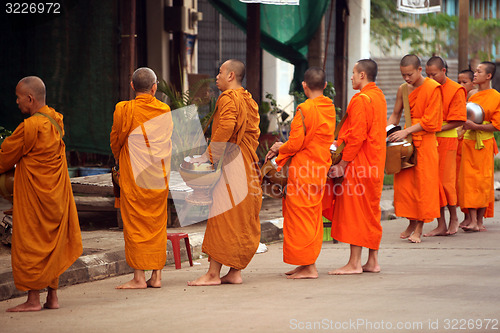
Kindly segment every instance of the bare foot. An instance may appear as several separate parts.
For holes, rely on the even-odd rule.
[[[59,309],[59,304],[55,305],[52,305],[47,302],[43,305],[44,310],[45,309]]]
[[[156,280],[158,279],[149,278],[151,279],[147,280],[146,284],[148,288],[161,288],[161,280]]]
[[[291,275],[295,273],[296,273],[301,270],[304,266],[297,266],[296,268],[292,270],[285,273],[285,275]]]
[[[422,236],[426,237],[441,236],[446,236],[448,235],[447,231],[446,226],[442,227],[438,227],[434,229],[428,233],[427,233]]]
[[[381,270],[380,266],[377,264],[378,265],[373,265],[368,263],[362,266],[362,271],[364,272],[375,273],[379,273]]]
[[[318,272],[316,268],[315,264],[310,265],[300,266],[300,269],[296,272],[295,273],[288,276],[287,275],[287,279],[314,279],[318,278]]]
[[[421,234],[415,233],[413,233],[408,239],[410,242],[415,243],[421,243]]]
[[[457,233],[459,227],[458,220],[459,219],[450,219],[450,223],[447,231],[447,235],[453,235]]]
[[[405,231],[404,231],[400,234],[400,238],[402,239],[406,239],[406,238],[410,237],[415,230],[416,226],[413,224],[409,224]]]
[[[142,281],[138,281],[133,279],[132,280],[124,284],[115,287],[115,289],[146,289],[147,287],[147,283]]]
[[[345,266],[335,270],[331,271],[328,272],[329,275],[346,275],[361,274],[363,271],[363,267],[361,266],[353,266],[349,264],[345,265]]]
[[[52,292],[49,292],[47,296],[46,302],[43,306],[43,308],[48,309],[59,309],[59,307],[58,298],[56,294]]]
[[[24,303],[8,309],[7,308],[6,312],[23,312],[40,311],[42,308],[41,304],[39,302],[37,303],[26,302]]]
[[[484,232],[482,231],[487,231],[487,229],[484,225],[480,225],[482,226],[479,226],[479,231]]]
[[[188,281],[187,284],[189,286],[206,286],[219,285],[222,283],[220,277],[215,275],[212,275],[208,273],[204,275],[193,281]]]
[[[466,218],[460,223],[459,227],[462,228],[469,225],[471,222],[470,218]]]
[[[242,284],[242,282],[241,271],[239,270],[230,269],[230,270],[226,275],[221,278],[221,283],[224,284]]]
[[[477,224],[471,225],[473,224],[470,224],[467,226],[462,227],[463,231],[468,232],[479,232],[480,230],[480,229]]]

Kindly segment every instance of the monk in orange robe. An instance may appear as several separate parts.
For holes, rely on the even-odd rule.
[[[474,76],[474,72],[468,69],[467,70],[463,70],[459,72],[457,80],[457,84],[458,83],[464,87],[467,93],[467,100],[475,93],[477,92],[477,88],[473,82]]]
[[[40,301],[40,289],[48,288],[47,300],[43,308],[54,309],[59,308],[57,293],[59,276],[76,261],[82,252],[82,242],[77,212],[69,177],[64,143],[62,139],[64,134],[63,116],[45,104],[45,85],[39,77],[29,76],[20,80],[16,88],[17,103],[22,113],[29,115],[2,144],[0,154],[0,174],[15,167],[13,207],[13,227],[11,257],[15,285],[19,290],[28,291],[28,298],[26,302],[6,311],[11,312],[37,311],[42,309]]]
[[[361,91],[352,97],[347,110],[347,117],[340,131],[337,145],[345,143],[341,161],[330,168],[329,177],[344,177],[342,184],[342,190],[335,200],[331,234],[333,238],[339,241],[350,244],[350,258],[346,265],[328,273],[333,275],[356,274],[364,272],[380,272],[380,267],[378,261],[378,251],[382,235],[380,199],[382,194],[386,148],[386,132],[387,106],[384,94],[376,85],[377,65],[372,59],[362,59],[355,64],[351,78],[353,89]],[[361,257],[363,247],[369,248],[369,255],[366,264],[362,266]]]
[[[406,230],[401,233],[400,237],[415,243],[420,243],[424,222],[430,222],[440,216],[439,197],[439,161],[437,149],[437,142],[435,133],[441,130],[442,120],[442,103],[441,86],[434,80],[423,77],[421,63],[418,57],[414,55],[405,55],[400,62],[400,68],[403,78],[408,85],[410,111],[412,126],[393,133],[388,137],[391,142],[403,140],[411,133],[417,162],[416,166],[404,169],[394,175],[394,197],[395,215],[409,218],[409,224]],[[387,123],[398,125],[404,108],[402,95],[403,85],[398,90],[394,110]]]
[[[210,217],[207,223],[202,249],[209,257],[210,265],[207,273],[195,280],[187,283],[191,286],[229,284],[242,284],[241,272],[250,262],[258,248],[261,234],[259,214],[262,202],[261,178],[256,151],[260,134],[258,106],[249,92],[241,86],[245,73],[245,65],[239,60],[232,59],[223,63],[220,68],[216,83],[222,93],[217,100],[210,145],[202,156],[190,160],[195,163],[203,163],[209,161],[213,163],[222,162],[222,175],[212,192],[213,202],[210,208]],[[222,265],[230,267],[228,273],[221,278],[220,274]]]
[[[474,76],[474,72],[468,69],[460,71],[458,77],[457,82],[465,88],[467,92],[467,101],[471,95],[478,91],[473,82]],[[458,178],[460,166],[462,146],[463,137],[466,131],[463,129],[463,125],[457,128],[458,139],[456,167],[457,166],[456,172],[457,178],[456,187],[457,199],[458,201]],[[460,208],[464,214],[464,220],[460,223],[459,227],[466,225],[470,223],[470,216],[467,209]]]
[[[321,68],[313,67],[306,71],[302,85],[305,93],[308,98],[305,102],[299,105],[292,121],[289,139],[286,143],[275,143],[266,157],[271,158],[279,153],[276,162],[281,169],[290,158],[286,195],[283,199],[283,233],[284,237],[283,246],[283,262],[299,266],[286,273],[289,279],[318,278],[318,273],[315,263],[321,250],[323,239],[322,201],[328,170],[331,164],[331,155],[328,149],[334,140],[334,134],[336,119],[335,107],[331,99],[322,95],[326,86],[325,73]]]
[[[430,78],[441,84],[443,101],[443,122],[441,131],[436,133],[438,143],[439,165],[440,195],[440,205],[441,209],[437,227],[428,233],[424,234],[425,237],[436,236],[445,236],[457,233],[459,223],[456,210],[457,200],[457,192],[456,188],[457,176],[456,172],[457,168],[456,164],[457,158],[458,137],[457,128],[463,124],[467,118],[466,109],[466,91],[464,87],[448,78],[446,75],[447,71],[447,66],[442,58],[438,56],[433,56],[428,61],[426,65],[426,74]],[[448,228],[445,219],[445,207],[448,207],[450,215],[449,227]]]
[[[134,100],[121,102],[116,105],[110,139],[110,145],[114,156],[120,168],[120,198],[116,201],[122,215],[126,258],[127,262],[134,270],[134,275],[131,281],[116,287],[118,289],[143,289],[148,287],[161,288],[161,271],[166,262],[167,233],[166,229],[167,221],[168,178],[170,171],[172,121],[169,106],[154,97],[157,89],[157,77],[151,69],[144,67],[138,69],[133,73],[131,86],[137,96]],[[152,270],[151,278],[146,281],[144,270]]]
[[[493,134],[500,129],[500,93],[490,87],[496,70],[495,64],[490,62],[481,62],[474,73],[474,83],[478,85],[478,92],[469,98],[469,102],[477,103],[483,108],[485,116],[482,124],[477,124],[469,120],[463,126],[467,131],[464,135],[458,185],[459,189],[458,201],[462,209],[468,209],[470,220],[468,224],[464,223],[460,225],[464,231],[482,231],[486,230],[483,223],[483,219],[489,208],[494,206],[494,190],[493,186],[494,176],[494,155],[499,152]],[[486,215],[493,216],[492,211]]]

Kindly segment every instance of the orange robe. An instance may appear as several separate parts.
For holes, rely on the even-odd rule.
[[[342,190],[335,200],[331,234],[334,239],[346,243],[378,250],[382,235],[380,200],[383,186],[386,146],[386,134],[387,104],[382,91],[373,83],[369,83],[360,92],[353,96],[347,110],[348,116],[340,131],[338,143],[346,142],[342,159],[349,162],[342,184]]]
[[[212,162],[217,163],[225,150],[222,160],[222,175],[212,192],[213,202],[210,208],[210,217],[207,223],[202,249],[210,258],[224,265],[240,270],[247,266],[255,254],[259,244],[261,234],[259,214],[262,202],[261,178],[256,151],[260,134],[258,106],[248,91],[241,87],[237,89],[228,89],[219,96],[216,107],[217,109],[212,126],[211,142],[207,150]]]
[[[82,242],[77,212],[69,176],[65,151],[65,145],[57,129],[45,116],[33,115],[20,124],[11,136],[7,137],[2,144],[0,154],[0,173],[6,172],[16,164],[14,180],[13,225],[11,260],[15,285],[20,290],[38,290],[48,287],[58,289],[58,278],[82,254]],[[52,117],[58,124],[64,134],[63,116],[47,106],[43,106],[39,111]]]
[[[456,188],[457,176],[457,158],[458,136],[455,128],[446,133],[437,133],[439,161],[440,197],[440,207],[444,207],[448,205],[452,206],[456,206],[457,202],[457,192]],[[466,121],[467,117],[466,112],[466,91],[464,87],[448,78],[445,83],[441,86],[443,98],[443,122],[458,121]]]
[[[285,263],[296,265],[307,265],[315,263],[321,250],[323,238],[322,205],[322,199],[328,171],[331,164],[331,157],[329,148],[333,141],[336,119],[335,108],[331,100],[323,95],[314,99],[309,99],[297,107],[303,111],[306,133],[304,137],[303,121],[300,112],[296,113],[291,125],[289,140],[280,147],[278,157],[275,161],[282,167],[290,157],[292,158],[289,168],[286,196],[283,200],[283,214],[284,218],[283,229],[284,240],[283,245],[283,259]]]
[[[166,263],[167,223],[168,176],[170,172],[171,137],[172,125],[169,106],[149,94],[138,95],[134,100],[120,102],[115,107],[113,124],[110,136],[110,145],[115,159],[119,160],[120,174],[120,197],[118,203],[122,215],[126,260],[130,267],[141,270],[155,270],[162,269]]]
[[[458,180],[459,192],[458,202],[461,208],[480,208],[493,206],[494,200],[494,155],[498,153],[498,149],[494,138],[483,140],[484,147],[481,149],[475,149],[476,141],[464,137],[462,145],[462,154]],[[484,120],[490,122],[497,130],[500,129],[500,93],[493,89],[487,89],[476,93],[469,98],[469,102],[473,102],[481,105],[485,113]],[[491,209],[487,209],[485,217],[493,217]]]
[[[437,142],[435,132],[440,131],[442,123],[442,98],[440,85],[435,81],[425,77],[424,83],[409,94],[409,100],[411,112],[412,125],[420,123],[424,130],[412,134],[417,161],[417,166],[401,170],[394,178],[394,197],[395,215],[405,217],[411,220],[419,220],[429,223],[440,216],[439,197],[439,161],[437,149]]]

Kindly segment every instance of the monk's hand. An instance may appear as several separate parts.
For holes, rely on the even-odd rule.
[[[335,165],[333,165],[331,166],[328,173],[328,177],[331,178],[339,178],[344,176],[345,174],[345,170],[347,166],[348,162],[341,160],[342,161]]]
[[[388,138],[390,142],[395,142],[402,141],[407,137],[409,133],[408,133],[407,129],[402,129],[404,130],[397,131],[391,134]]]
[[[265,162],[266,162],[279,154],[279,149],[283,143],[284,142],[275,142],[271,147],[269,151],[266,155]]]
[[[265,159],[265,163],[266,162],[276,156],[278,155],[274,152],[270,150],[266,155]]]
[[[478,125],[472,121],[470,120],[468,120],[464,123],[463,128],[465,130],[476,130],[478,129]]]

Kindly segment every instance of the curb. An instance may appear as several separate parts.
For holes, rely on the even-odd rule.
[[[100,280],[110,277],[133,273],[133,269],[129,267],[126,261],[124,248],[120,250],[113,250],[87,254],[79,257],[72,266],[61,275],[59,281],[59,286],[62,287],[82,283]],[[269,243],[283,240],[282,217],[277,219],[266,221],[261,223],[261,243]],[[13,280],[12,271],[0,273],[0,301],[16,297],[24,296],[26,292],[17,290]],[[204,232],[194,232],[189,234],[190,243],[193,261],[202,258],[203,255],[201,250],[204,236]],[[382,219],[389,219],[389,217],[394,211],[392,201],[387,203],[382,208]],[[169,240],[167,243],[167,258],[166,265],[174,265],[172,246]],[[184,262],[188,261],[187,253],[185,247],[181,246],[181,261]]]
[[[113,251],[94,253],[80,256],[59,278],[59,287],[63,287],[76,284],[101,280],[110,277],[133,273],[133,269],[127,265],[124,250],[115,250]],[[0,301],[16,297],[24,296],[26,292],[18,290],[15,286],[13,278],[12,271],[0,274]],[[190,242],[193,260],[201,258],[201,246],[203,238],[203,233],[192,233],[190,236]],[[167,241],[167,258],[166,265],[173,265],[174,263],[171,241]],[[181,246],[181,261],[186,262],[188,259],[186,249]]]

